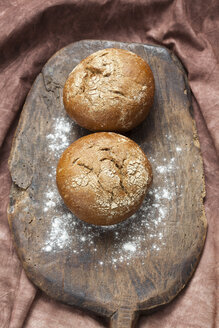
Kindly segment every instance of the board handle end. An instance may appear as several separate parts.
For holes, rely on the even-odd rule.
[[[128,307],[124,306],[124,307],[119,308],[112,316],[110,320],[110,328],[132,328],[136,327],[136,325],[138,318],[138,313],[135,309]]]

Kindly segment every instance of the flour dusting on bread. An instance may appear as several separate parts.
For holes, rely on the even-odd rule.
[[[94,131],[128,131],[143,121],[146,117],[153,103],[154,91],[154,81],[153,74],[149,66],[141,57],[126,50],[120,49],[104,49],[90,55],[79,63],[70,74],[65,84],[63,92],[63,99],[65,108],[69,116],[81,126]]]
[[[57,169],[57,184],[60,192],[67,206],[80,218],[88,222],[103,225],[114,224],[123,220],[135,212],[140,205],[152,181],[152,173],[150,164],[145,155],[138,145],[126,137],[113,133],[102,132],[90,135],[79,139],[68,148],[63,154],[59,162]],[[83,206],[79,205],[83,202]]]

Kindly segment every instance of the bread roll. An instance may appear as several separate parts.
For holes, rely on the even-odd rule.
[[[59,192],[68,208],[80,219],[92,224],[101,225],[111,225],[122,221],[129,217],[139,208],[152,181],[152,171],[150,163],[141,148],[134,142],[128,138],[115,133],[105,132],[99,132],[83,137],[71,144],[63,153],[58,163],[56,179]]]
[[[148,64],[139,56],[129,51],[121,49],[112,49],[101,50],[87,57],[78,64],[70,74],[65,84],[63,94],[63,99],[65,108],[69,116],[81,126],[92,131],[128,131],[135,127],[145,119],[153,103],[154,93],[154,81],[153,74]]]

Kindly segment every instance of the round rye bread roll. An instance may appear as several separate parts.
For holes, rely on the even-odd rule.
[[[153,103],[154,95],[154,79],[153,74],[148,64],[139,56],[127,50],[111,48],[113,49],[104,49],[90,55],[79,63],[70,74],[65,84],[63,92],[63,99],[65,108],[69,116],[81,126],[92,131],[126,131],[130,130],[138,125],[146,118]]]
[[[63,153],[58,163],[56,177],[57,185],[59,192],[68,208],[80,219],[89,223],[99,225],[110,225],[121,222],[133,214],[140,206],[152,182],[152,171],[150,163],[141,148],[133,141],[128,138],[118,134],[110,132],[99,132],[83,137],[71,144]]]

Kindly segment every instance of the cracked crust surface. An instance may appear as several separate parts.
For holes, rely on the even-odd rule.
[[[123,221],[134,213],[140,206],[152,181],[152,171],[150,163],[141,148],[134,142],[128,138],[118,134],[107,132],[99,132],[83,137],[74,142],[65,150],[60,159],[57,168],[56,178],[58,190],[68,208],[79,218],[89,223],[100,225],[111,225]]]
[[[130,130],[142,122],[146,117],[153,103],[154,93],[154,81],[153,74],[148,64],[139,56],[127,50],[110,48],[98,51],[87,57],[78,64],[70,74],[65,84],[63,92],[63,99],[65,108],[69,116],[81,126],[93,131],[126,131]]]

